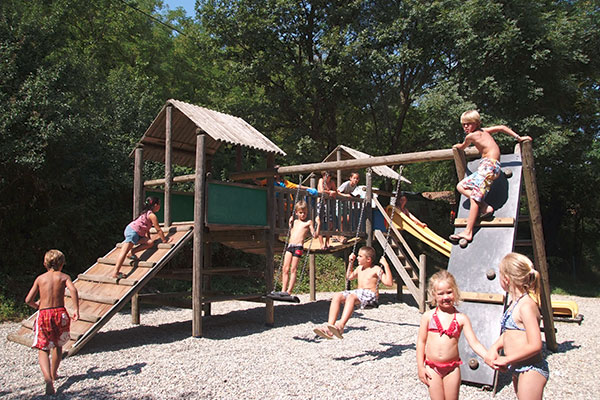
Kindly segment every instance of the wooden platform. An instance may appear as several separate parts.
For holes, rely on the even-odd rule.
[[[120,244],[116,246],[76,279],[74,284],[78,291],[80,302],[80,316],[79,320],[71,322],[71,339],[63,348],[65,355],[73,355],[83,347],[98,331],[105,324],[175,255],[192,236],[193,225],[187,224],[181,224],[164,231],[171,242],[167,244],[160,244],[139,254],[140,261],[133,263],[127,259],[121,270],[128,277],[118,280],[111,277],[114,271],[114,265],[120,251]],[[9,340],[28,346],[33,342],[33,325],[37,312],[24,321],[18,331],[8,335]],[[73,304],[68,290],[65,297],[65,306],[71,315],[73,312]],[[150,236],[158,236],[155,232]]]

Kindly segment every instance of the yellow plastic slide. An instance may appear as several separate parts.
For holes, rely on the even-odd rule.
[[[404,230],[418,239],[447,257],[450,257],[452,244],[438,235],[433,231],[427,227],[423,228],[418,225],[398,209],[397,208],[395,214],[392,219],[397,229]],[[388,206],[386,209],[387,214],[390,215],[392,211],[392,206]]]

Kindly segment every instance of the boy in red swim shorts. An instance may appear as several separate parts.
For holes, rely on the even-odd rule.
[[[44,266],[48,271],[37,277],[26,298],[25,302],[32,307],[39,310],[34,325],[34,340],[32,348],[39,348],[38,358],[45,382],[47,395],[55,393],[54,384],[57,375],[57,371],[62,358],[62,346],[66,344],[70,337],[70,318],[64,306],[64,298],[65,288],[69,289],[75,309],[72,317],[74,321],[78,319],[79,307],[78,292],[68,275],[61,272],[65,262],[65,255],[58,250],[49,250],[44,256]],[[39,301],[34,300],[39,291]]]

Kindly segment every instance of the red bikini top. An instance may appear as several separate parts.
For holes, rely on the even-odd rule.
[[[438,309],[437,307],[431,318],[428,327],[428,331],[433,332],[439,332],[441,337],[445,333],[448,337],[455,338],[459,338],[461,333],[461,329],[459,324],[456,318],[456,313],[455,313],[452,321],[447,329],[443,329],[442,325],[437,314]]]

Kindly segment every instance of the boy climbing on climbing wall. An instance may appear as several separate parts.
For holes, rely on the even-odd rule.
[[[487,218],[493,215],[494,209],[483,200],[490,189],[492,183],[500,174],[500,149],[491,134],[502,132],[515,138],[519,143],[526,140],[533,140],[528,136],[520,136],[509,128],[503,125],[481,128],[480,115],[476,110],[468,110],[461,115],[461,123],[466,135],[464,142],[452,146],[463,151],[472,143],[478,150],[482,157],[477,171],[461,180],[457,185],[457,190],[463,195],[470,199],[470,209],[466,227],[463,231],[457,234],[450,235],[449,240],[455,243],[463,239],[471,243],[473,236],[473,229],[477,218]]]

